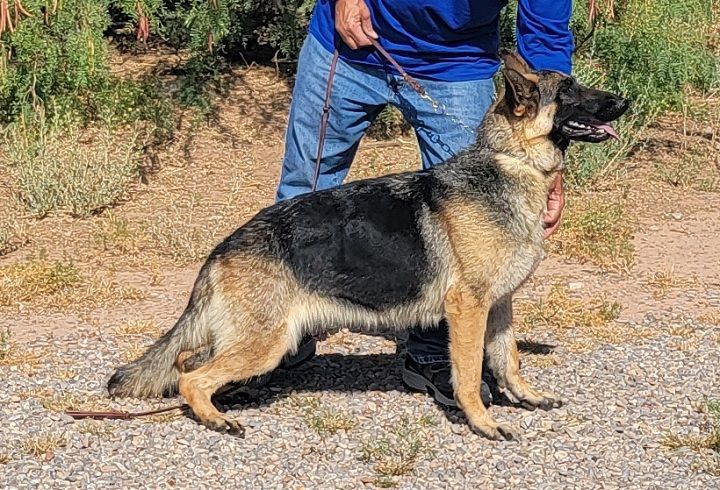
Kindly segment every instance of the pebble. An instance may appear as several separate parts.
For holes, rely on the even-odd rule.
[[[706,455],[687,449],[671,450],[662,443],[669,434],[700,436],[708,432],[709,416],[699,409],[720,385],[715,327],[672,318],[660,311],[629,327],[651,329],[659,335],[639,343],[600,345],[585,353],[556,349],[560,364],[542,368],[522,366],[529,384],[558,393],[568,404],[557,410],[532,412],[512,406],[493,406],[488,410],[496,420],[515,426],[521,434],[518,442],[490,442],[473,434],[459,410],[445,412],[427,397],[406,392],[401,381],[401,362],[385,339],[343,332],[343,348],[352,355],[323,354],[294,372],[278,372],[267,389],[255,391],[256,398],[232,400],[230,416],[246,420],[246,439],[215,433],[185,417],[167,421],[116,420],[91,424],[98,431],[43,408],[40,400],[26,397],[41,390],[75,392],[105,402],[104,383],[121,356],[112,337],[82,336],[46,343],[60,363],[72,364],[77,373],[75,380],[58,380],[51,365],[30,377],[0,365],[0,409],[0,454],[9,460],[0,466],[0,488],[336,488],[341,489],[374,488],[380,457],[371,450],[386,447],[390,455],[406,455],[420,447],[409,474],[391,478],[398,488],[596,488],[601,481],[606,488],[719,488],[719,477],[697,469]],[[22,440],[60,434],[66,441],[34,458],[23,449]],[[698,341],[690,354],[673,348],[676,337],[667,332],[679,325],[689,326]],[[149,401],[127,399],[112,402],[111,407],[137,411],[161,407],[175,400]],[[352,421],[352,429],[318,430],[318,419]],[[527,340],[539,341],[549,334],[538,327]],[[581,282],[568,288],[584,288]]]

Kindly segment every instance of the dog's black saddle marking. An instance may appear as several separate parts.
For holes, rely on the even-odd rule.
[[[418,220],[422,214],[422,203],[427,201],[426,186],[419,181],[431,178],[428,174],[406,175],[394,178],[357,182],[338,189],[324,191],[294,199],[274,208],[281,212],[274,231],[279,244],[280,253],[304,288],[322,295],[344,299],[367,308],[378,309],[401,304],[417,297],[428,274],[428,262]],[[396,179],[404,181],[402,196],[394,192]]]

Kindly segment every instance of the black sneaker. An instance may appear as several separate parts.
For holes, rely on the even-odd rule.
[[[316,340],[310,336],[305,336],[302,340],[297,352],[293,355],[286,355],[281,362],[279,368],[284,369],[293,369],[307,362],[315,356],[316,352]]]
[[[457,407],[457,403],[454,398],[453,389],[451,382],[451,368],[449,363],[445,362],[439,362],[424,364],[420,364],[414,361],[410,356],[406,356],[402,376],[403,382],[407,388],[413,391],[426,392],[433,396],[436,401],[441,404],[448,407]],[[489,386],[483,378],[481,386],[481,399],[486,407],[492,403],[493,397]]]

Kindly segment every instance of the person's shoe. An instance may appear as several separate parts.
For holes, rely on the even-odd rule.
[[[293,355],[286,355],[281,362],[279,368],[284,369],[293,369],[307,362],[315,356],[316,352],[316,340],[312,337],[308,336],[303,338],[297,352]]]
[[[454,408],[458,406],[453,394],[453,388],[451,382],[451,368],[449,362],[440,362],[421,364],[414,361],[410,356],[406,356],[404,367],[402,373],[402,379],[407,388],[413,391],[424,392],[429,393],[439,403],[445,406]],[[490,388],[484,379],[481,385],[481,398],[483,403],[487,408],[492,402],[493,398]]]

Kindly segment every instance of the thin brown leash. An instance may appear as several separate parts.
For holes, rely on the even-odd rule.
[[[339,57],[339,51],[335,49],[333,55],[327,80],[322,112],[318,144],[316,156],[314,174],[312,183],[311,192],[316,192],[321,168],[321,163],[328,123],[333,82]],[[415,79],[407,73],[385,49],[380,44],[377,40],[370,38],[372,45],[397,71],[406,83],[419,95],[424,98],[427,97],[424,87]]]
[[[339,57],[337,48],[333,54],[327,81],[323,104],[316,160],[311,193],[316,191],[320,173],[321,163],[328,123],[333,82]],[[66,411],[65,414],[77,420],[86,419],[120,419],[125,420],[158,414],[176,410],[186,410],[190,408],[188,404],[184,403],[155,410],[140,412],[114,411],[82,411],[74,410]],[[375,39],[370,39],[373,45],[398,72],[408,85],[422,97],[427,96],[424,88],[400,66],[386,50]]]
[[[184,410],[189,408],[189,404],[179,404],[155,410],[140,412],[110,411],[76,411],[70,410],[65,412],[65,414],[77,420],[89,418],[92,419],[129,419],[163,413],[175,410]]]

